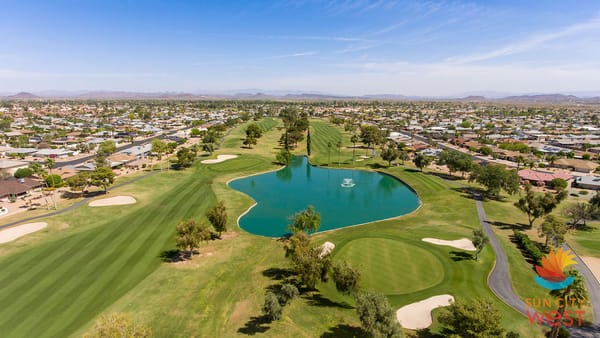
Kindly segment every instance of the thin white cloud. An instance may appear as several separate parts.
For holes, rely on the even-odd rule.
[[[284,40],[309,40],[328,41],[351,42],[373,42],[374,40],[357,37],[333,36],[324,35],[320,36],[302,35],[267,35],[265,36],[252,36],[255,38],[265,39]]]
[[[307,51],[303,52],[299,52],[288,54],[279,55],[273,56],[267,59],[277,59],[292,58],[308,56],[312,56],[318,54],[318,52],[316,51]]]
[[[598,15],[587,21],[564,27],[559,30],[535,35],[529,37],[521,41],[503,46],[487,52],[448,58],[445,61],[453,63],[468,63],[488,60],[521,53],[533,50],[555,40],[576,35],[582,33],[588,32],[600,29],[600,15]]]

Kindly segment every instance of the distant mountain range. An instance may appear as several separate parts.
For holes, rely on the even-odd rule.
[[[144,92],[110,91],[71,92],[47,91],[35,93],[21,92],[11,95],[5,94],[0,96],[0,100],[28,100],[51,99],[78,99],[83,100],[90,99],[94,100],[107,99],[186,99],[190,100],[197,99],[248,99],[264,100],[268,99],[283,100],[383,100],[406,101],[453,101],[476,102],[553,103],[575,103],[600,104],[600,95],[589,97],[561,94],[498,95],[501,93],[490,92],[490,96],[473,94],[463,96],[451,97],[408,96],[393,94],[381,94],[354,96],[335,95],[311,92],[294,91],[290,92],[280,91],[276,92],[262,91],[254,89],[237,92],[213,93],[208,94],[177,92]]]

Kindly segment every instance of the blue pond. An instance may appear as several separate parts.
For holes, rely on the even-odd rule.
[[[402,182],[388,175],[360,170],[322,168],[309,165],[306,157],[293,157],[291,164],[280,170],[230,181],[229,186],[252,197],[258,203],[250,211],[240,218],[239,224],[242,229],[254,234],[272,237],[279,237],[289,233],[286,229],[292,215],[304,209],[311,203],[321,215],[321,224],[319,232],[398,216],[412,212],[419,206],[419,200],[416,194]]]

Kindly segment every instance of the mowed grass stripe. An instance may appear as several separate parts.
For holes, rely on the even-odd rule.
[[[116,279],[121,278],[118,274],[129,268],[127,266],[119,268],[119,264],[128,263],[137,261],[139,265],[145,265],[149,262],[154,268],[160,263],[157,257],[160,249],[173,233],[172,226],[164,231],[161,226],[167,218],[175,219],[176,215],[185,214],[186,212],[175,213],[169,212],[178,208],[187,209],[195,198],[189,198],[206,195],[202,190],[197,188],[192,182],[186,182],[179,185],[177,188],[185,188],[185,192],[179,189],[174,189],[175,191],[163,198],[158,209],[165,209],[161,217],[157,217],[155,212],[140,211],[133,215],[120,220],[117,224],[107,225],[99,228],[96,231],[92,230],[81,235],[75,235],[67,239],[56,242],[45,248],[47,252],[56,249],[57,244],[61,244],[73,255],[82,258],[78,259],[65,259],[68,261],[59,265],[62,269],[65,263],[68,270],[53,271],[54,273],[61,272],[66,274],[61,274],[62,278],[58,278],[50,287],[42,285],[38,292],[39,296],[46,297],[46,299],[33,298],[28,298],[32,302],[25,302],[35,306],[33,309],[27,309],[26,313],[32,314],[36,312],[45,312],[42,316],[32,315],[28,317],[33,318],[42,318],[42,323],[33,326],[31,322],[26,325],[33,328],[29,332],[33,335],[39,335],[51,333],[47,331],[38,332],[42,328],[48,328],[52,322],[50,319],[59,315],[64,311],[52,311],[56,309],[60,310],[64,308],[75,307],[72,297],[78,293],[76,292],[65,295],[60,295],[64,292],[56,292],[52,286],[64,284],[64,287],[60,290],[77,290],[77,286],[84,289],[92,290],[98,287],[95,283],[90,284],[90,278],[73,278],[72,271],[81,274],[89,273],[98,270],[97,274],[101,273],[106,273]],[[129,275],[137,273],[142,273],[136,278],[138,282],[145,275],[154,269],[147,269],[133,268]],[[114,296],[103,294],[96,298],[101,298],[106,305],[110,304],[114,300]],[[49,310],[43,304],[52,304],[51,302],[55,297],[58,301],[63,300],[67,305],[54,302],[55,306]],[[0,328],[3,328],[6,324],[10,325],[12,316],[7,317],[3,315],[4,320]],[[142,223],[154,224],[154,231],[150,232],[153,229],[143,228],[139,228]],[[108,266],[108,272],[102,263],[115,258],[114,264]],[[81,240],[96,236],[95,245],[88,245],[91,243]],[[145,256],[148,247],[159,249],[151,255]],[[72,310],[72,318],[81,318],[82,314],[78,311]],[[122,294],[128,289],[114,288],[109,288]],[[125,275],[121,280],[126,284],[129,276]],[[79,327],[82,323],[81,319],[74,321],[80,323],[75,328]],[[101,276],[99,280],[107,280],[107,276]],[[21,297],[16,297],[15,301],[18,305]],[[154,236],[154,241],[147,241],[145,240]],[[111,238],[116,232],[120,234],[115,238]],[[138,232],[145,234],[142,238],[138,236]],[[45,265],[53,262],[37,262]],[[23,271],[22,275],[28,275],[27,271]],[[10,275],[16,275],[20,272],[14,272]],[[78,264],[83,267],[78,271]],[[164,232],[164,236],[156,236]],[[194,181],[189,178],[185,181]],[[128,251],[133,253],[127,256]],[[11,312],[16,309],[12,306]],[[51,264],[49,268],[55,268]],[[105,286],[111,286],[108,282]],[[12,321],[13,329],[15,321]],[[154,264],[150,263],[153,261],[157,262]],[[4,333],[8,331],[1,329]],[[182,204],[182,201],[189,202]],[[143,261],[138,261],[138,257]],[[111,266],[116,267],[111,270]],[[95,312],[90,314],[92,317]],[[59,325],[65,325],[64,322]],[[109,252],[113,252],[112,256]],[[87,264],[83,264],[87,260]],[[52,296],[56,293],[56,297]]]
[[[22,290],[26,290],[19,293],[23,298],[28,298],[27,292],[34,292],[34,287],[41,288],[45,286],[44,282],[49,283],[53,281],[46,278],[48,274],[61,273],[67,273],[62,271],[82,263],[82,267],[93,266],[94,260],[98,260],[111,251],[103,250],[107,243],[114,238],[113,244],[119,241],[133,240],[135,233],[135,228],[126,226],[122,226],[140,220],[140,214],[146,216],[145,222],[154,216],[143,211],[138,212],[123,219],[119,223],[102,226],[84,233],[71,236],[61,240],[57,243],[50,243],[45,247],[40,248],[43,253],[49,251],[63,253],[60,257],[49,260],[43,260],[34,263],[38,267],[44,267],[44,269],[37,269],[27,270],[25,266],[16,268],[26,270],[30,273],[35,272],[35,275],[19,274],[20,278],[12,283]],[[0,291],[2,293],[7,292],[6,297],[11,295],[13,290],[8,288]],[[4,310],[0,310],[0,318],[5,318]],[[56,269],[57,265],[64,270]],[[88,256],[82,253],[88,252]],[[26,279],[24,283],[20,279]],[[71,259],[66,259],[70,257],[75,257]]]
[[[444,270],[438,259],[428,252],[416,246],[411,245],[403,241],[381,238],[360,238],[345,244],[338,253],[334,256],[336,260],[341,259],[347,260],[361,272],[361,278],[366,289],[374,290],[388,294],[400,294],[413,292],[431,287],[443,282]]]
[[[164,243],[159,235],[166,232],[162,226],[166,218],[174,216],[173,214],[162,214],[160,218],[151,221],[150,224],[154,224],[154,229],[151,234],[148,230],[146,236],[131,242],[126,241],[121,246],[111,250],[114,254],[105,261],[112,262],[104,271],[107,276],[113,276],[111,280],[110,278],[97,279],[79,295],[75,303],[71,303],[70,308],[76,308],[79,302],[84,307],[90,307],[95,308],[103,305],[108,306],[102,299],[112,299],[129,290],[120,286],[132,278],[122,278],[128,274],[141,273],[145,275],[144,271],[130,269],[136,263],[144,267],[143,260],[156,260],[156,255],[148,255],[144,256],[143,252],[152,252],[148,248],[148,243]],[[195,194],[200,194],[201,190],[195,190],[193,186],[189,186],[188,191],[182,191],[179,198],[172,201],[174,207],[181,206],[180,210],[188,210],[187,204],[192,204],[194,200],[190,195]],[[54,323],[60,325],[60,329],[69,332],[69,324],[73,325],[78,322],[71,317],[70,323],[68,318],[64,318]],[[98,295],[98,290],[108,290],[102,295]],[[120,251],[130,253],[129,255],[119,255]],[[54,333],[50,329],[47,334],[54,337]],[[181,204],[181,200],[187,201],[186,206]],[[167,233],[173,233],[171,226]],[[94,301],[99,301],[99,304],[94,306]],[[68,313],[70,309],[64,309],[63,311]],[[145,220],[137,223],[145,223],[148,221]],[[54,313],[51,308],[48,314]],[[66,290],[65,294],[70,294]],[[79,325],[73,328],[77,329]],[[56,306],[57,310],[61,309]]]
[[[30,313],[37,308],[40,308],[39,304],[52,304],[53,299],[67,299],[74,294],[70,288],[73,284],[80,285],[89,285],[86,277],[79,278],[80,275],[85,275],[85,271],[89,271],[88,274],[97,272],[96,267],[102,262],[110,261],[110,258],[125,254],[128,251],[106,250],[106,241],[100,241],[93,247],[84,248],[76,254],[79,259],[73,259],[61,264],[53,273],[63,276],[71,276],[69,280],[58,279],[54,280],[52,284],[45,283],[41,283],[29,290],[22,290],[26,294],[21,296],[29,301],[20,304],[25,307],[23,313]],[[114,233],[115,229],[122,232],[112,242],[112,246],[118,248],[123,248],[123,244],[127,246],[134,242],[136,235],[136,220],[133,220],[133,224],[129,222],[132,217],[129,217],[121,223],[112,225],[114,228],[110,234]],[[143,222],[148,222],[152,216],[147,214]],[[19,309],[14,309],[13,316],[19,316]],[[35,317],[38,321],[45,318],[45,314]],[[60,290],[51,294],[46,294],[47,290]],[[8,322],[15,323],[14,318],[8,317]],[[101,234],[104,229],[108,233],[109,228],[99,229]],[[26,293],[28,293],[38,294],[34,297]],[[110,237],[103,237],[111,242]],[[56,305],[63,305],[59,301]]]

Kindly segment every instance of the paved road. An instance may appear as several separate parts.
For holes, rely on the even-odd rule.
[[[496,261],[492,271],[488,277],[488,284],[491,290],[505,303],[526,316],[528,307],[515,293],[512,287],[506,254],[487,220],[480,195],[474,193],[479,220],[484,232],[489,238],[490,245],[491,245],[496,257]],[[577,268],[584,277],[593,308],[595,321],[592,326],[584,327],[573,327],[569,329],[572,338],[596,338],[600,337],[600,285],[586,265],[581,260],[579,256],[576,256]],[[566,245],[567,248],[571,248]]]
[[[572,251],[576,255],[575,259],[577,263],[575,267],[582,276],[584,277],[589,299],[593,309],[594,317],[594,323],[592,328],[595,335],[584,335],[588,332],[579,332],[579,329],[575,328],[571,330],[572,337],[600,337],[600,284],[593,274],[592,272],[577,254],[567,243],[563,247]]]
[[[528,308],[526,304],[517,296],[512,288],[507,257],[501,245],[486,218],[482,203],[482,199],[479,194],[475,194],[476,206],[480,222],[484,232],[488,237],[493,250],[496,257],[496,261],[491,273],[488,275],[488,284],[491,290],[504,302],[521,313],[525,314]]]
[[[135,141],[130,144],[118,147],[117,148],[116,152],[118,152],[145,144],[149,143],[154,138],[163,139],[174,134],[180,130],[176,130],[158,136],[154,136],[144,139]],[[89,156],[67,161],[56,162],[56,168],[81,164],[94,159],[96,155],[89,155]]]

